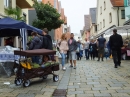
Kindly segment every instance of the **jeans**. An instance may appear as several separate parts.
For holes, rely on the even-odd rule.
[[[117,66],[121,64],[121,49],[117,49],[119,50],[112,50],[113,61],[116,67]]]
[[[62,61],[61,65],[62,63],[62,67],[64,67],[65,63],[66,54],[62,53],[61,52]]]
[[[85,53],[86,59],[89,59],[89,49],[85,49]]]
[[[39,63],[40,56],[33,56],[32,58],[32,62],[35,63],[39,64],[40,62]]]

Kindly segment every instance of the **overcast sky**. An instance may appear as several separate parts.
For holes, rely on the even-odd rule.
[[[61,5],[63,9],[64,7],[65,14],[67,17],[67,21],[68,27],[70,24],[71,28],[71,32],[74,33],[80,33],[80,30],[82,30],[84,25],[84,16],[85,14],[89,14],[89,8],[91,8],[96,7],[97,3],[97,0],[58,0],[61,1]]]

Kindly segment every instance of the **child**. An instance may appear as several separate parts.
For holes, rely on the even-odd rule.
[[[105,47],[105,53],[106,61],[109,56],[109,51],[107,47]]]
[[[41,66],[42,67],[44,67],[51,64],[50,57],[48,55],[44,55],[46,56],[43,56],[43,62]]]

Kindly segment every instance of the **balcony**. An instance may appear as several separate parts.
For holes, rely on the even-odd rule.
[[[32,8],[33,4],[33,1],[31,0],[16,0],[16,5],[20,7],[21,8]]]

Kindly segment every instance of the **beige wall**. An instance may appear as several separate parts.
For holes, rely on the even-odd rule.
[[[117,26],[118,26],[117,12],[117,8],[112,6],[111,2],[109,1],[111,0],[102,0],[98,0],[97,5],[97,25],[99,25],[97,28],[98,32],[97,30],[97,34],[101,33],[102,32],[110,27],[114,25]],[[124,24],[123,23],[125,22],[125,19],[121,19],[121,9],[122,9],[124,8],[120,8],[119,11],[119,16],[120,26]],[[112,22],[109,21],[109,13],[113,14],[112,15]],[[106,2],[106,8],[104,11],[104,1]],[[105,27],[103,27],[103,18],[105,21]],[[100,9],[102,6],[102,15]],[[101,25],[102,22],[102,27]]]

